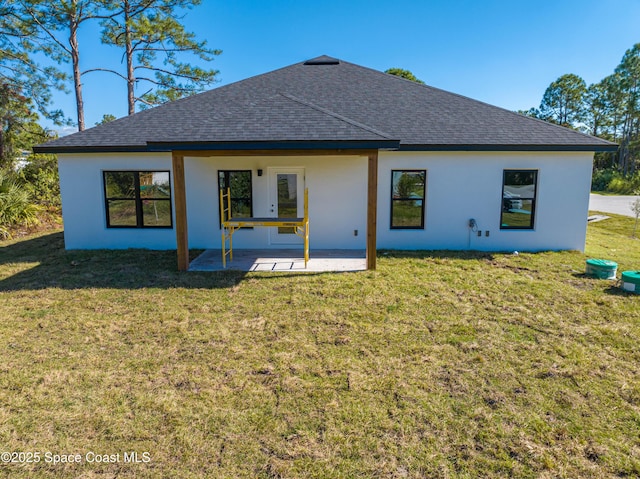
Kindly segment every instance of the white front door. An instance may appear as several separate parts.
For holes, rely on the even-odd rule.
[[[304,188],[304,168],[269,168],[269,208],[270,216],[276,218],[299,218],[303,216]],[[272,227],[270,230],[270,242],[273,244],[295,244],[302,243],[302,238],[295,234],[293,227]]]

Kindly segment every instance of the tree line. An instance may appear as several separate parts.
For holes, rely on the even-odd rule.
[[[40,131],[33,123],[37,113],[59,124],[75,123],[81,132],[87,127],[84,115],[85,106],[82,87],[88,76],[102,71],[126,83],[128,114],[133,114],[138,109],[152,106],[200,91],[215,81],[218,70],[196,66],[184,58],[208,63],[221,53],[185,29],[181,19],[185,12],[200,4],[202,0],[3,0],[0,6],[0,118],[2,122],[0,166],[7,163],[15,149],[23,143],[15,138],[28,131],[47,136],[47,132]],[[101,29],[101,42],[119,51],[122,59],[120,69],[101,67],[83,70],[83,48],[79,28],[90,23],[97,23]],[[74,121],[64,117],[63,112],[52,108],[51,94],[53,90],[73,91],[76,107]],[[44,56],[49,59],[45,67],[35,59]]]
[[[605,170],[617,173],[625,177],[633,176],[640,168],[640,42],[626,51],[613,73],[604,78],[600,82],[589,85],[578,75],[571,73],[563,75],[549,85],[542,98],[540,106],[520,113],[564,126],[617,143],[620,147],[616,153],[596,153],[594,164],[594,172]]]

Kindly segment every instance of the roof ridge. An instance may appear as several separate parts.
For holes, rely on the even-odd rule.
[[[279,92],[278,94],[290,100],[309,107],[352,125],[380,136],[387,139],[394,140],[393,136],[385,132],[375,129],[375,128],[344,116],[327,109],[319,106],[290,94]]]

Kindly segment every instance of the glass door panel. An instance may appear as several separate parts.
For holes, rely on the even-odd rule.
[[[303,214],[304,169],[300,168],[274,168],[270,170],[270,184],[269,191],[271,207],[270,210],[272,216],[282,219],[293,219],[300,218]],[[270,242],[276,244],[288,244],[301,242],[301,238],[296,235],[294,227],[273,227],[270,232]]]
[[[278,218],[298,218],[297,198],[298,196],[297,185],[297,174],[290,174],[284,173],[282,174],[277,174],[277,213]],[[278,234],[295,234],[293,227],[278,227]]]

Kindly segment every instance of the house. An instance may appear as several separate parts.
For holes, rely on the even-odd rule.
[[[326,56],[321,56],[145,111],[37,146],[35,152],[58,154],[66,249],[114,248],[177,249],[179,270],[189,267],[188,248],[220,248],[219,189],[230,188],[233,216],[268,217],[300,215],[303,189],[308,188],[311,253],[315,249],[367,249],[367,267],[375,268],[375,249],[431,249],[504,251],[580,250],[584,249],[593,152],[616,150],[613,143],[518,114],[471,99]],[[288,228],[253,228],[240,231],[234,236],[234,248],[299,248],[300,239]]]

